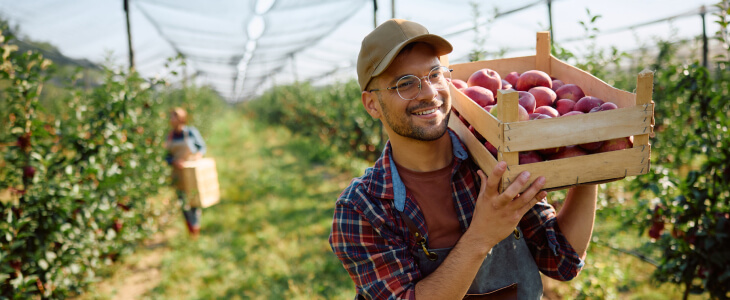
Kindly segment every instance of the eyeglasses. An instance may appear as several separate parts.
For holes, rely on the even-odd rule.
[[[396,90],[400,97],[405,100],[412,100],[418,97],[422,89],[421,80],[423,78],[427,80],[431,86],[437,90],[444,90],[448,89],[448,83],[451,79],[451,70],[443,66],[437,66],[432,69],[427,76],[420,77],[413,75],[406,75],[397,80],[396,86],[384,88],[387,90]],[[368,92],[378,91],[383,89],[372,89]]]

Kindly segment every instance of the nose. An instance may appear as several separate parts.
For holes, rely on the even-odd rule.
[[[421,90],[419,96],[419,98],[429,100],[434,99],[437,94],[438,94],[438,90],[434,87],[428,79],[422,78],[421,79]]]

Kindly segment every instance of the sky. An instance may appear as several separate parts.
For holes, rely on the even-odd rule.
[[[257,95],[274,85],[309,79],[315,84],[331,84],[355,77],[355,62],[362,38],[374,28],[373,0],[178,0],[131,0],[130,19],[137,70],[144,76],[169,76],[164,65],[178,51],[190,54],[187,74],[197,74],[197,83],[213,85],[228,101],[240,101]],[[711,9],[716,0],[552,0],[553,40],[577,54],[585,53],[591,41],[583,39],[585,32],[579,21],[589,21],[588,9],[592,16],[600,15],[594,24],[602,33],[594,41],[598,48],[616,47],[623,52],[655,45],[656,38],[673,41],[692,38],[703,33],[699,7],[704,5]],[[504,12],[539,2],[535,0],[450,0],[395,0],[395,17],[420,22],[431,32],[446,37],[455,48],[449,58],[452,63],[466,62],[468,53],[477,48],[476,37],[484,38],[483,49],[491,53],[505,51],[504,57],[534,55],[535,32],[548,29],[548,13],[545,1],[518,12],[495,18],[495,11]],[[0,0],[0,14],[20,27],[22,34],[38,41],[45,41],[57,46],[64,55],[97,63],[109,61],[121,66],[127,66],[127,32],[121,0]],[[376,19],[379,24],[392,17],[391,0],[378,0]],[[684,14],[690,15],[629,30],[613,30]],[[720,28],[714,23],[715,17],[708,14],[705,21],[708,35],[712,35]],[[476,3],[480,16],[478,33],[471,29],[476,19],[472,3]]]

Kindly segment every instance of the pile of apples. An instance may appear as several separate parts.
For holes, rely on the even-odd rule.
[[[523,73],[511,72],[503,79],[496,71],[486,68],[477,71],[470,76],[466,82],[459,79],[453,79],[452,84],[469,98],[488,112],[496,116],[499,109],[497,91],[501,89],[506,90],[512,89],[517,91],[519,96],[519,121],[525,121],[563,117],[600,112],[619,108],[616,104],[585,94],[581,87],[553,78],[543,71],[535,70],[530,70]],[[633,143],[632,137],[626,137],[617,139],[553,148],[519,152],[519,163],[524,164],[565,158],[624,149],[632,147]],[[498,150],[482,137],[463,117],[459,116],[461,120],[496,159]]]

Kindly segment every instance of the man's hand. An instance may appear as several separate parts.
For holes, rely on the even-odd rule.
[[[540,176],[523,193],[519,193],[527,183],[530,176],[529,172],[524,172],[500,195],[498,191],[499,182],[507,167],[505,162],[499,162],[488,178],[480,169],[478,173],[482,182],[471,224],[469,229],[475,229],[480,238],[476,240],[482,242],[486,249],[490,249],[512,233],[525,213],[535,205],[539,200],[544,198],[547,193],[539,190],[545,185],[545,178]]]

